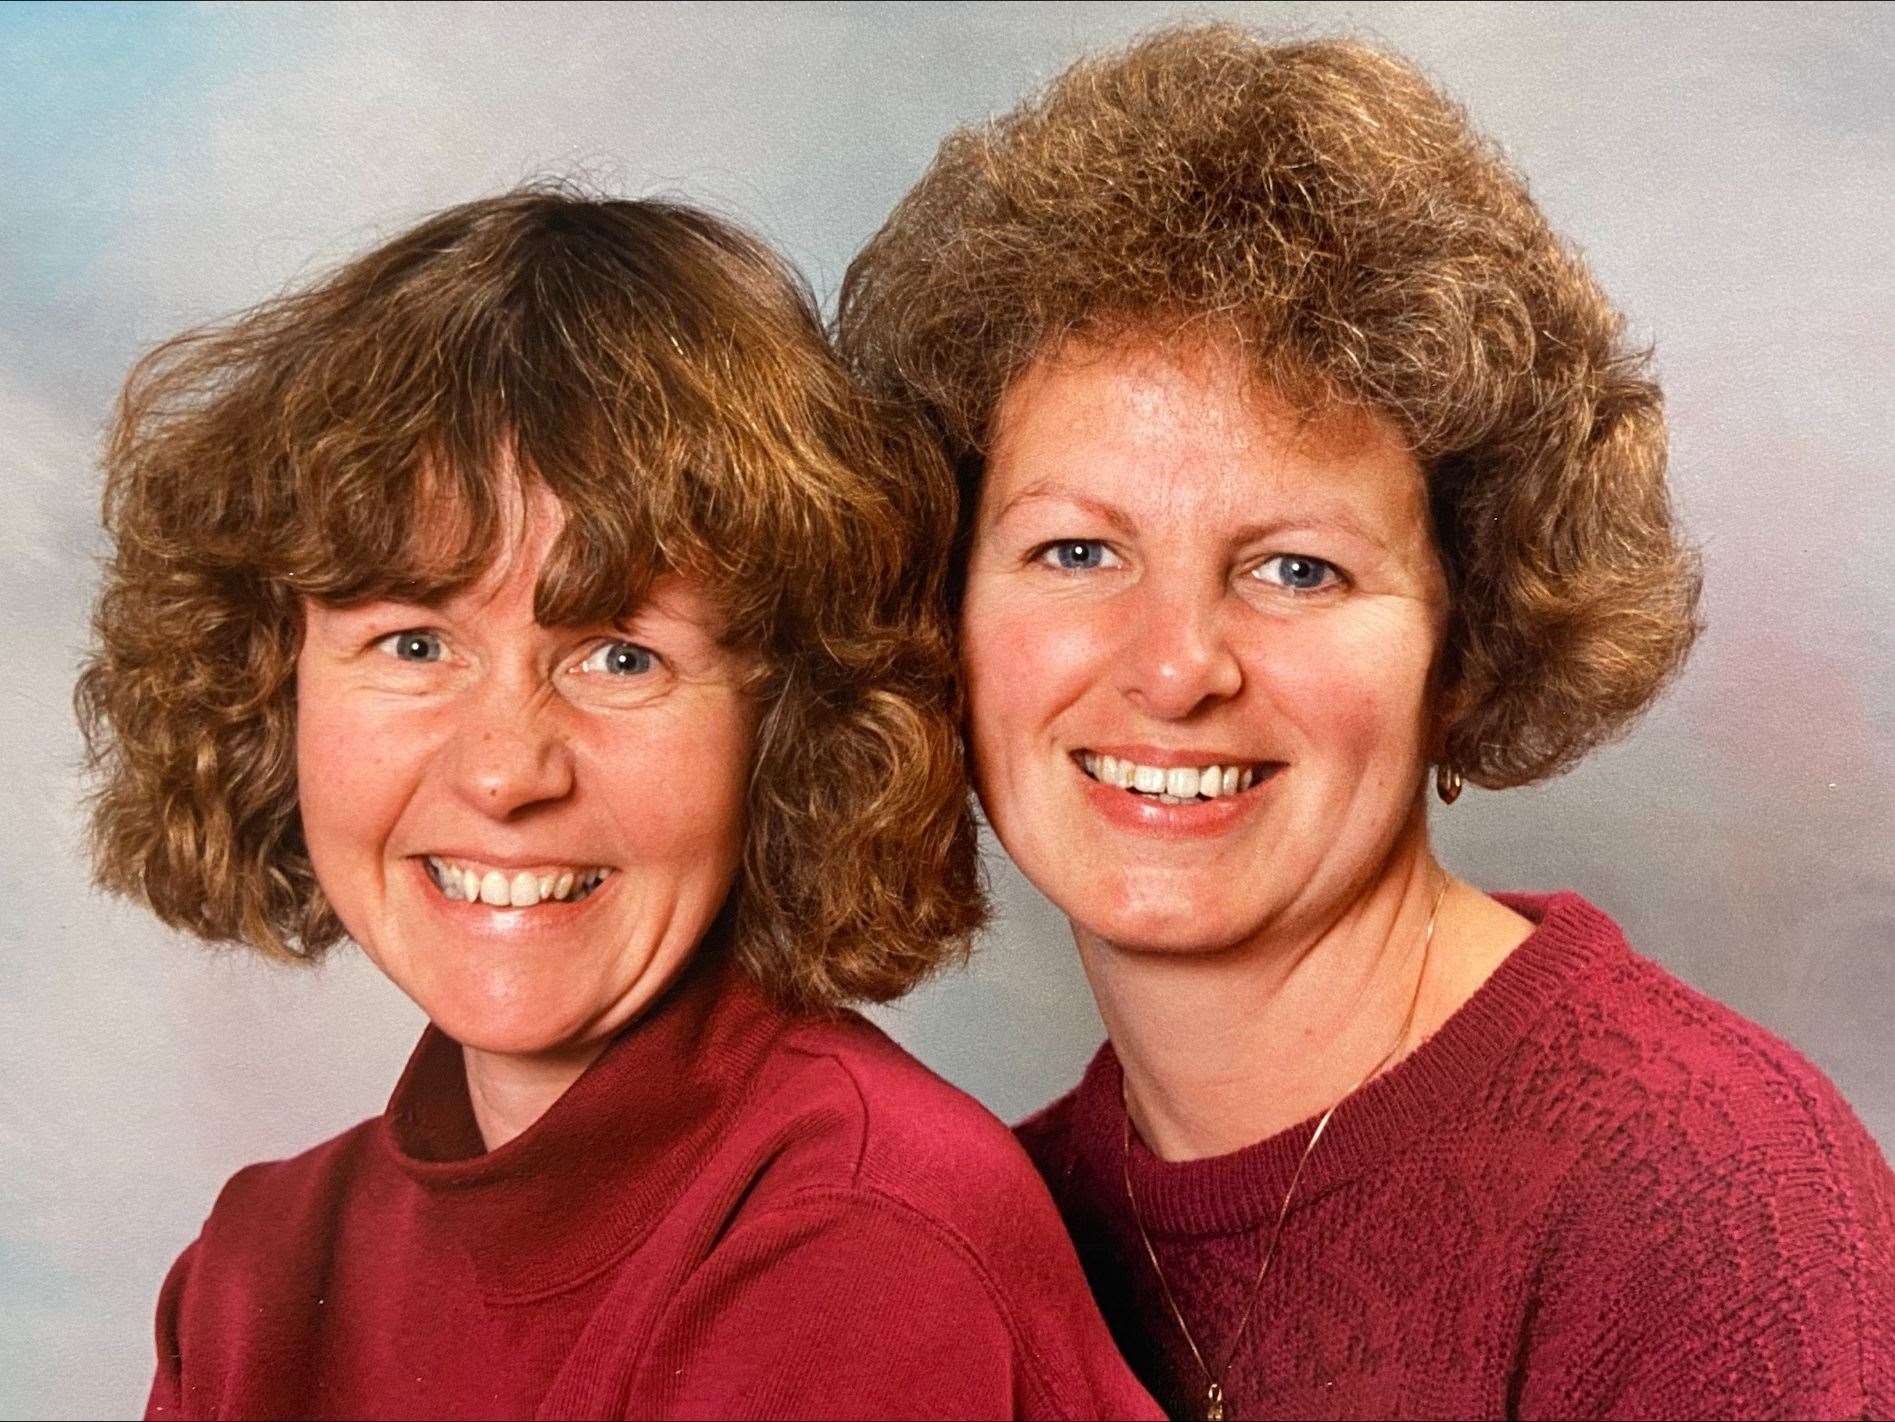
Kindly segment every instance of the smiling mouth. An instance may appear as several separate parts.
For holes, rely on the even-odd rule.
[[[595,892],[614,871],[608,867],[549,866],[533,869],[510,871],[470,861],[445,859],[431,854],[423,859],[430,877],[445,898],[451,901],[480,902],[492,907],[527,909],[546,903],[577,903]]]
[[[1211,764],[1195,767],[1161,767],[1149,766],[1112,756],[1080,751],[1073,758],[1083,773],[1096,782],[1160,804],[1173,805],[1199,804],[1244,793],[1278,769],[1273,762]]]

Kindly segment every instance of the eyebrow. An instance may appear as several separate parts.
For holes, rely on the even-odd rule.
[[[1332,526],[1383,551],[1391,546],[1385,537],[1366,526],[1343,504],[1327,503],[1312,515],[1245,523],[1233,532],[1231,542],[1241,544],[1265,537],[1285,529]],[[1121,509],[1090,496],[1067,489],[1051,481],[1041,481],[1025,487],[1006,502],[994,515],[994,523],[999,524],[1021,506],[1037,502],[1056,502],[1070,506],[1095,516],[1121,534],[1132,537],[1138,530],[1134,523]]]
[[[1002,522],[1022,505],[1037,502],[1058,502],[1072,506],[1091,514],[1120,532],[1129,536],[1137,530],[1123,512],[1111,505],[1085,495],[1071,492],[1047,480],[1030,485],[1018,492],[994,514],[994,523]]]
[[[1241,543],[1264,537],[1285,529],[1333,528],[1379,549],[1386,549],[1390,546],[1387,538],[1361,522],[1344,505],[1325,505],[1311,516],[1247,524],[1236,531],[1233,541]]]

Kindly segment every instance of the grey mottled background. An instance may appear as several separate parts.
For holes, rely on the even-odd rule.
[[[1895,1145],[1895,485],[1895,238],[1895,10],[1873,6],[1103,5],[258,8],[16,5],[0,8],[0,675],[0,1415],[111,1415],[143,1406],[155,1288],[232,1169],[294,1152],[378,1110],[419,1025],[409,1004],[346,951],[320,972],[292,973],[201,951],[89,892],[79,857],[70,690],[94,578],[97,439],[118,380],[134,356],[162,335],[270,294],[431,210],[545,172],[582,173],[631,192],[672,191],[746,218],[803,264],[824,293],[951,124],[997,111],[1076,53],[1180,13],[1234,14],[1276,33],[1348,31],[1383,38],[1426,64],[1502,140],[1656,349],[1672,403],[1677,497],[1708,554],[1707,634],[1682,684],[1629,741],[1542,790],[1470,795],[1438,821],[1448,863],[1487,887],[1576,886],[1616,914],[1645,951],[1797,1043],[1838,1081],[1887,1148]],[[1071,1082],[1100,1034],[1060,919],[996,859],[1002,918],[971,969],[882,1016],[916,1052],[1010,1117]]]

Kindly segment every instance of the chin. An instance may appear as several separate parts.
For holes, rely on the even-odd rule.
[[[1207,935],[1202,925],[1170,922],[1140,922],[1136,924],[1099,924],[1086,926],[1097,936],[1123,952],[1160,955],[1171,957],[1207,956],[1228,950],[1242,941],[1243,934]]]
[[[1088,932],[1123,951],[1181,956],[1219,953],[1247,939],[1255,929],[1209,919],[1189,901],[1167,902],[1092,914],[1077,923]]]
[[[498,1023],[476,1020],[461,1022],[436,1018],[433,1022],[442,1032],[465,1048],[497,1057],[531,1058],[556,1054],[577,1046],[576,1034],[566,1028],[527,1023]]]
[[[1201,874],[1135,873],[1094,877],[1071,893],[1047,894],[1064,909],[1076,928],[1125,951],[1181,956],[1219,953],[1251,938],[1265,920],[1261,904],[1233,905],[1221,875],[1215,888]]]
[[[547,1002],[543,995],[518,995],[501,992],[484,992],[470,985],[455,990],[434,992],[418,1000],[430,1020],[441,1032],[468,1049],[499,1055],[527,1057],[555,1052],[575,1046],[590,1024],[590,1015]]]

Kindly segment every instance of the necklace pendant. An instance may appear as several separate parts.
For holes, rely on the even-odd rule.
[[[1205,1422],[1224,1422],[1225,1415],[1222,1389],[1219,1383],[1211,1382],[1207,1391]]]

